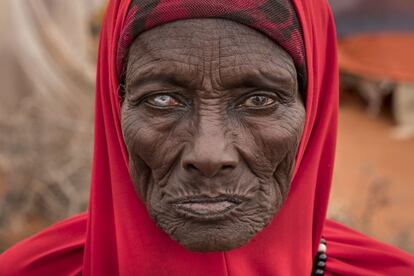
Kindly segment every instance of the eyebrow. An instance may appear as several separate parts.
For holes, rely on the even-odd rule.
[[[268,88],[281,89],[290,91],[294,89],[297,82],[297,77],[287,72],[289,74],[281,73],[276,70],[272,72],[268,70],[258,70],[251,70],[247,72],[240,72],[240,78],[233,82],[229,82],[225,84],[226,87],[231,88],[255,87]]]
[[[220,80],[220,84],[226,89],[254,88],[254,87],[266,89],[275,89],[288,92],[293,91],[297,82],[297,77],[292,75],[288,70],[282,69],[283,73],[276,69],[273,73],[271,70],[262,70],[240,70],[239,77],[232,81],[228,81]],[[184,74],[178,75],[175,70],[169,69],[175,66],[161,68],[153,65],[149,65],[133,71],[130,78],[128,78],[126,85],[130,88],[136,88],[155,82],[178,87],[190,88],[193,87],[197,89],[193,83],[195,79],[189,76],[192,74]]]
[[[133,71],[131,77],[127,78],[126,85],[129,87],[134,87],[136,88],[151,83],[156,82],[160,82],[160,81],[164,84],[171,84],[175,86],[188,87],[191,82],[191,78],[187,77],[189,75],[183,77],[176,74],[174,70],[168,69],[163,68],[162,70],[156,66],[150,65],[142,69],[141,68]]]

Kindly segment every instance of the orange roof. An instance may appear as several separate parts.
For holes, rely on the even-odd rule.
[[[382,33],[384,34],[371,34],[361,35],[340,39],[338,43],[339,66],[341,71],[359,75],[371,79],[383,79],[406,82],[414,82],[414,34]]]

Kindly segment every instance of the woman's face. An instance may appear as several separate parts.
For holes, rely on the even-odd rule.
[[[129,156],[129,169],[135,188],[157,225],[183,246],[196,251],[220,251],[232,249],[243,245],[268,224],[280,208],[288,193],[297,149],[305,120],[304,105],[298,92],[297,75],[293,61],[287,53],[264,35],[245,26],[229,21],[217,19],[194,19],[166,24],[143,33],[136,39],[130,49],[127,70],[125,96],[122,105],[122,129]]]

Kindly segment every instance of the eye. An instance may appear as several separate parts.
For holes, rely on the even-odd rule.
[[[171,107],[184,106],[183,104],[174,97],[170,95],[166,94],[158,94],[148,97],[146,100],[146,102],[154,106],[159,107]]]
[[[251,107],[256,108],[265,107],[273,104],[275,101],[272,97],[264,95],[253,95],[248,98],[241,104],[238,106]]]

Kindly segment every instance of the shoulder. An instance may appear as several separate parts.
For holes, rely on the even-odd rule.
[[[327,220],[324,227],[323,235],[327,242],[327,253],[328,257],[327,266],[327,271],[334,275],[403,275],[414,275],[414,257],[406,252],[392,246],[375,240],[367,236],[331,220]]]
[[[18,243],[0,255],[0,276],[41,275],[74,275],[80,273],[82,265],[83,251],[86,234],[87,213],[83,213],[62,221],[49,227],[35,235]]]

